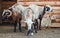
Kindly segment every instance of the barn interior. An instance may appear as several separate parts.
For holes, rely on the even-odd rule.
[[[53,15],[58,15],[58,16],[56,16],[57,19],[51,20],[54,24],[58,24],[58,25],[51,25],[51,27],[53,26],[53,27],[60,27],[59,23],[60,23],[60,16],[59,16],[59,13],[60,13],[60,0],[0,0],[0,25],[3,22],[1,21],[1,17],[2,17],[2,12],[4,9],[7,9],[16,3],[19,3],[25,6],[27,6],[32,3],[32,4],[35,4],[40,6],[43,6],[48,4],[52,6],[53,9],[53,12],[57,13]],[[9,21],[5,21],[5,23],[9,22],[10,23]],[[57,17],[58,17],[58,18]]]
[[[37,38],[37,37],[40,38],[42,36],[42,38],[50,38],[51,37],[51,38],[60,38],[60,36],[59,36],[60,35],[59,33],[60,33],[60,0],[0,0],[0,29],[1,30],[0,33],[8,33],[8,35],[6,34],[7,36],[6,37],[7,37],[8,35],[12,38],[11,36],[13,35],[15,37],[17,38],[18,37],[19,38],[19,36],[20,34],[23,34],[20,36],[22,38],[22,36],[24,36],[23,38],[25,37],[25,38],[28,38],[27,37],[23,35],[24,32],[19,34],[19,32],[18,33],[13,33],[13,30],[12,29],[13,29],[13,22],[11,22],[8,20],[2,22],[2,19],[1,18],[2,18],[2,13],[4,9],[7,9],[13,5],[17,3],[19,3],[25,6],[27,6],[32,3],[32,4],[35,4],[39,6],[43,6],[48,4],[48,5],[51,5],[53,9],[53,11],[51,13],[55,13],[53,15],[55,15],[55,17],[56,19],[53,19],[51,21],[52,24],[50,26],[48,26],[48,29],[42,30],[42,31],[38,31],[41,32],[40,34],[41,34],[41,36],[39,37],[39,35],[37,34],[38,36],[36,36],[36,33],[35,36],[32,37],[32,38]],[[50,33],[51,35],[49,36],[49,34],[45,35],[46,33],[45,30],[47,31],[47,33]],[[4,38],[5,36],[3,36],[3,34],[1,34],[2,36],[0,36]],[[45,31],[42,33],[42,31]],[[17,35],[15,36],[15,34]],[[19,29],[17,28],[17,29]],[[52,30],[50,31],[50,30]],[[2,32],[2,31],[4,31]],[[45,32],[45,34],[44,33]],[[13,34],[11,35],[11,34]],[[55,35],[53,36],[53,35]],[[45,37],[45,36],[47,36]],[[52,16],[51,16],[52,17]],[[52,28],[51,28],[52,27]],[[5,29],[5,30],[4,30]],[[25,30],[24,30],[25,31]],[[12,32],[11,31],[12,31]],[[11,33],[11,34],[10,34]],[[55,33],[55,34],[54,33]],[[56,34],[57,33],[57,34]],[[4,35],[5,35],[5,34]],[[10,34],[10,35],[9,34]],[[44,34],[44,35],[43,34]],[[59,35],[58,35],[59,34]],[[43,35],[43,36],[42,35]],[[36,37],[35,37],[36,36]],[[48,37],[47,37],[48,36]]]

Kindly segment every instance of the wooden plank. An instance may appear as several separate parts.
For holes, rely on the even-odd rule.
[[[60,27],[60,23],[52,23],[52,24],[47,27]]]
[[[1,3],[0,5],[0,12],[1,10]]]
[[[19,2],[31,2],[40,1],[38,2],[45,1],[60,1],[60,0],[16,0]]]
[[[52,21],[50,22],[55,23],[60,23],[60,11],[53,11],[48,13],[48,12],[47,10],[46,12],[47,14],[44,16],[48,15],[52,18],[55,18],[50,20]],[[52,17],[52,16],[53,16],[54,17]]]
[[[2,11],[4,9],[8,9],[10,7],[17,2],[2,2]]]
[[[15,4],[17,2],[2,2],[2,4]]]
[[[47,4],[51,5],[52,6],[60,6],[60,2],[58,1],[57,3],[56,1],[54,2],[45,1],[43,2],[17,2],[20,4],[25,5],[34,4],[38,5],[43,6]]]

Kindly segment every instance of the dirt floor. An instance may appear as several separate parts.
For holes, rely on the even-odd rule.
[[[32,36],[26,36],[26,31],[27,30],[23,29],[23,32],[19,32],[17,27],[17,32],[15,34],[13,31],[13,26],[0,26],[0,38],[60,38],[60,28],[50,28],[39,30],[38,33],[34,33],[34,35]]]

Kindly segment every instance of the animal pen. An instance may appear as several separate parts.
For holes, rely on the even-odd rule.
[[[59,22],[60,24],[60,15],[59,17],[60,11],[60,1],[58,0],[1,0],[0,4],[1,2],[0,7],[1,5],[0,10],[1,14],[0,12],[0,18],[1,18],[2,12],[3,10],[8,8],[15,4],[16,3],[18,3],[22,5],[27,6],[30,4],[35,4],[39,6],[51,5],[53,9],[53,12],[51,13],[55,13],[50,17],[53,18],[57,18],[55,19],[51,19],[52,25],[48,26],[51,27],[60,27]],[[5,22],[10,22],[6,20]],[[2,23],[1,19],[0,20],[1,22],[0,23]],[[55,25],[56,24],[58,25]]]
[[[0,38],[60,38],[60,0],[0,0]]]

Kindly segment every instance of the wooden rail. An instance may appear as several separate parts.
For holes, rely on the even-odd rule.
[[[60,11],[51,11],[53,12],[48,12],[50,13],[46,12],[47,14],[45,15],[51,15],[49,16],[55,19],[51,19],[52,23],[60,23]],[[53,16],[55,17],[52,17]]]
[[[47,1],[60,1],[60,0],[17,0],[17,2],[36,2]]]
[[[60,6],[60,1],[51,1],[53,2],[49,1],[51,2],[47,1],[42,1],[44,2],[16,2],[23,5],[35,4],[38,5],[43,6],[47,4],[51,5],[52,6]]]

